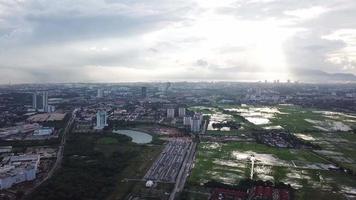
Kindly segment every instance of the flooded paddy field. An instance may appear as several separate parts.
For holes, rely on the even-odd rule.
[[[296,134],[297,137],[308,138],[311,143],[321,146],[321,150],[314,150],[314,152],[325,158],[329,159],[337,163],[341,166],[352,170],[356,173],[356,134],[352,133],[331,133],[313,133],[305,134],[299,135],[301,134]]]
[[[332,171],[328,169],[336,166],[314,153],[306,150],[278,149],[259,144],[253,143],[230,142],[228,143],[201,142],[199,145],[197,153],[195,166],[189,179],[189,183],[194,185],[201,184],[211,180],[214,180],[230,184],[236,184],[243,178],[248,178],[250,175],[250,169],[251,163],[249,159],[252,154],[256,158],[254,174],[254,179],[270,180],[278,182],[281,181],[291,185],[299,191],[300,200],[310,195],[316,191],[323,193],[333,191],[337,191],[344,194],[347,189],[350,191],[356,190],[356,183],[353,178],[344,173]]]
[[[316,153],[324,158],[329,159],[344,166],[344,164],[355,171],[354,165],[356,164],[356,134],[352,132],[356,129],[356,115],[337,112],[316,110],[292,105],[277,105],[273,107],[244,105],[239,106],[231,105],[216,107],[199,107],[199,109],[209,110],[210,121],[207,133],[211,135],[239,135],[243,134],[247,135],[251,134],[254,130],[263,129],[267,130],[274,129],[289,131],[299,138],[317,145],[323,150],[340,153],[337,155],[329,155],[322,151]],[[222,129],[216,130],[212,127],[212,123],[221,122],[231,120],[241,124],[241,128],[237,130]]]
[[[244,105],[242,105],[238,107],[226,108],[224,110],[232,112],[235,112],[246,119],[246,120],[255,125],[267,125],[271,123],[271,119],[275,117],[275,114],[280,113],[278,109],[274,107],[259,107]]]
[[[217,106],[215,107],[196,106],[188,108],[190,111],[199,112],[203,113],[204,116],[208,116],[209,118],[209,122],[207,127],[207,131],[206,133],[210,135],[236,135],[242,132],[246,133],[246,131],[250,130],[255,127],[254,125],[241,116],[233,113],[233,114],[228,113],[222,108]],[[220,123],[226,123],[228,122],[232,122],[240,124],[241,126],[238,130],[236,129],[232,129],[228,126],[220,128],[213,127],[213,124]]]
[[[323,157],[336,163],[342,167],[349,169],[356,172],[356,134],[351,132],[323,132],[311,132],[295,133],[295,136],[304,140],[312,143],[318,145],[320,149],[312,151]]]
[[[356,115],[347,114],[338,112],[324,111],[313,109],[303,108],[299,106],[289,105],[263,106],[242,105],[236,106],[231,105],[217,108],[229,113],[234,119],[244,123],[248,127],[264,129],[268,130],[273,129],[282,129],[293,132],[328,132],[332,131],[337,132],[348,132],[356,128]]]
[[[348,114],[336,112],[327,111],[323,111],[312,109],[302,108],[298,106],[288,105],[279,105],[277,109],[281,112],[275,115],[275,118],[271,119],[271,124],[277,126],[279,125],[288,130],[294,132],[328,132],[332,131],[337,132],[347,132],[351,130],[356,127],[356,116]]]
[[[219,123],[229,121],[233,121],[241,124],[240,131],[245,132],[250,130],[261,129],[269,130],[274,129],[284,130],[296,133],[307,132],[349,132],[356,129],[356,115],[337,112],[319,110],[308,108],[303,108],[299,106],[291,105],[261,106],[246,105],[224,105],[207,107],[203,106],[198,106],[190,107],[189,110],[202,113],[210,117],[210,122],[207,130],[216,133],[216,131],[225,132],[221,134],[229,134],[229,131],[235,131],[228,128],[228,127],[218,130],[212,127],[212,123]]]
[[[297,189],[297,199],[345,199],[345,195],[350,199],[356,199],[356,184],[355,177],[337,169],[336,165],[356,171],[356,133],[356,115],[343,113],[317,110],[291,105],[261,106],[242,105],[226,105],[208,108],[205,113],[210,116],[211,122],[219,122],[229,120],[234,120],[242,125],[239,130],[220,130],[208,129],[207,133],[213,138],[219,134],[224,135],[233,134],[237,136],[242,135],[251,135],[255,131],[278,129],[290,132],[300,139],[316,145],[314,149],[309,150],[277,148],[270,147],[249,141],[217,142],[212,139],[199,144],[194,168],[189,178],[189,185],[199,186],[208,181],[214,180],[229,184],[237,184],[241,179],[250,177],[251,155],[256,158],[253,178],[287,183]]]
[[[232,121],[234,120],[232,115],[226,114],[221,113],[223,112],[215,112],[215,113],[208,115],[210,116],[209,123],[207,129],[209,131],[214,131],[218,130],[223,131],[230,131],[230,128],[228,127],[224,127],[220,129],[216,128],[213,127],[213,124],[216,123],[223,123],[228,121]]]
[[[346,132],[356,128],[356,115],[347,114],[338,112],[324,111],[308,108],[303,108],[299,106],[291,105],[262,106],[245,105],[239,106],[231,106],[222,108],[226,111],[239,115],[255,126],[265,129],[284,129],[293,132],[316,132],[320,131],[324,132],[333,131],[337,131]]]

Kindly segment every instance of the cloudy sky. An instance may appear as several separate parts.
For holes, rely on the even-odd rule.
[[[59,82],[112,82],[135,81],[171,81],[226,80],[231,81],[288,79],[297,80],[312,70],[323,71],[329,73],[349,73],[356,74],[356,0],[351,0],[0,0],[0,83]]]

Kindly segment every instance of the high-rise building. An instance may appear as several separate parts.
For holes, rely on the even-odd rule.
[[[190,123],[191,128],[191,132],[196,133],[198,133],[200,130],[201,125],[201,121],[199,117],[198,116],[194,116],[191,120],[191,125]]]
[[[186,113],[186,109],[184,107],[180,107],[178,110],[178,113],[179,117],[184,117]]]
[[[142,98],[146,98],[147,96],[147,87],[142,87],[141,90],[141,96]]]
[[[108,126],[107,121],[107,112],[105,111],[98,111],[96,115],[96,122],[97,120],[96,124],[95,129],[99,129],[100,130],[107,126]]]
[[[196,133],[200,132],[203,119],[203,115],[200,113],[195,113],[192,119],[191,120],[190,124],[191,130],[191,132]]]
[[[48,113],[52,113],[55,112],[55,106],[51,105],[48,105],[47,107],[47,111]]]
[[[191,124],[191,117],[185,116],[183,119],[183,125],[186,126],[190,126]]]
[[[48,92],[46,91],[44,91],[42,97],[42,107],[43,105],[42,109],[43,107],[43,112],[48,112]]]
[[[167,118],[174,118],[175,114],[175,109],[173,108],[168,108],[167,111]]]
[[[32,108],[35,110],[37,110],[37,93],[35,92],[33,93],[32,102]]]
[[[104,90],[101,88],[100,87],[97,91],[97,97],[99,98],[103,98],[104,96]]]

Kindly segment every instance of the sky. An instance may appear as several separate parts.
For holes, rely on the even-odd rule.
[[[303,80],[304,76],[319,72],[356,74],[356,0],[350,0],[135,0],[0,0],[0,83],[97,82],[156,81],[216,81],[297,80]]]

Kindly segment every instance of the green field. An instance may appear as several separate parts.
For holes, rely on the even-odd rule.
[[[38,188],[32,195],[27,198],[29,200],[70,200],[74,199],[78,200],[111,199],[109,200],[122,199],[131,192],[132,188],[137,184],[144,188],[144,183],[128,182],[122,181],[128,178],[139,179],[143,177],[157,155],[160,153],[162,146],[152,145],[139,145],[132,143],[130,138],[119,134],[104,133],[104,134],[77,133],[75,134],[69,134],[65,148],[63,161],[61,167],[54,175],[54,176]]]
[[[108,145],[117,144],[120,142],[116,139],[118,138],[112,137],[103,137],[97,140],[97,144],[102,145]]]
[[[322,200],[333,190],[340,194],[330,194],[336,199],[343,199],[341,194],[345,188],[350,187],[356,188],[356,183],[353,178],[346,174],[338,172],[331,172],[327,170],[304,168],[303,163],[308,164],[318,163],[329,164],[328,161],[309,151],[305,150],[278,149],[259,144],[251,143],[232,142],[226,143],[214,143],[202,142],[199,145],[194,168],[189,178],[187,188],[197,187],[197,191],[203,182],[214,180],[230,184],[237,184],[241,179],[250,177],[250,162],[242,160],[237,160],[232,152],[247,153],[266,154],[271,155],[275,158],[279,159],[276,165],[260,164],[256,161],[254,179],[270,180],[277,182],[283,182],[291,185],[298,190],[297,195],[297,199],[305,199],[311,197],[317,197]],[[292,165],[284,166],[280,166],[279,163],[289,163]],[[293,167],[292,160],[299,167]],[[197,195],[188,193],[185,195]]]
[[[316,163],[322,163],[327,164],[327,161],[315,155],[309,151],[305,150],[298,150],[280,149],[269,147],[265,145],[253,143],[244,143],[238,142],[220,143],[222,144],[204,142],[199,145],[196,160],[196,164],[190,179],[191,182],[199,183],[210,178],[213,179],[217,177],[216,174],[221,174],[222,181],[225,178],[223,174],[226,172],[228,174],[237,171],[236,175],[244,178],[246,174],[249,174],[249,170],[246,170],[246,166],[247,162],[242,163],[235,158],[233,152],[245,152],[261,154],[269,154],[280,160],[290,163],[293,161],[297,162]],[[230,165],[217,164],[216,161],[220,161],[229,162]],[[279,168],[275,168],[277,175],[282,176],[277,173],[282,173],[283,169]],[[282,177],[278,179],[285,178]]]
[[[245,106],[225,105],[217,105],[215,109],[209,109],[210,114],[222,113],[231,115],[234,121],[241,123],[243,128],[237,131],[207,131],[207,134],[215,136],[247,134],[248,137],[256,130],[261,130],[267,127],[280,126],[285,130],[294,133],[299,137],[317,145],[326,152],[319,151],[288,149],[280,149],[254,143],[233,142],[223,143],[215,143],[203,142],[199,145],[194,168],[189,178],[187,188],[199,191],[202,190],[201,184],[210,180],[214,180],[230,184],[238,183],[239,179],[250,177],[250,163],[240,159],[236,159],[236,156],[250,154],[267,154],[268,159],[277,159],[275,163],[265,164],[257,162],[254,175],[254,179],[270,180],[276,182],[280,181],[291,184],[294,188],[298,189],[296,199],[344,199],[343,193],[346,193],[349,189],[355,191],[356,183],[352,176],[346,174],[341,172],[332,172],[328,170],[325,164],[331,164],[330,161],[337,163],[342,166],[356,171],[356,135],[353,130],[347,131],[336,130],[330,129],[334,122],[343,124],[355,130],[356,120],[355,116],[334,112],[326,112],[290,105],[278,105],[274,107]],[[244,116],[250,116],[239,112],[251,112],[252,115],[260,116],[269,118],[269,123],[260,125],[256,125],[248,121]],[[192,199],[200,194],[189,191],[185,192],[187,199]],[[315,122],[308,122],[306,119],[329,124],[315,124]],[[319,126],[328,129],[328,131],[321,130],[315,126]],[[233,109],[238,109],[226,112],[224,109]],[[287,165],[281,165],[281,163],[287,163]]]

